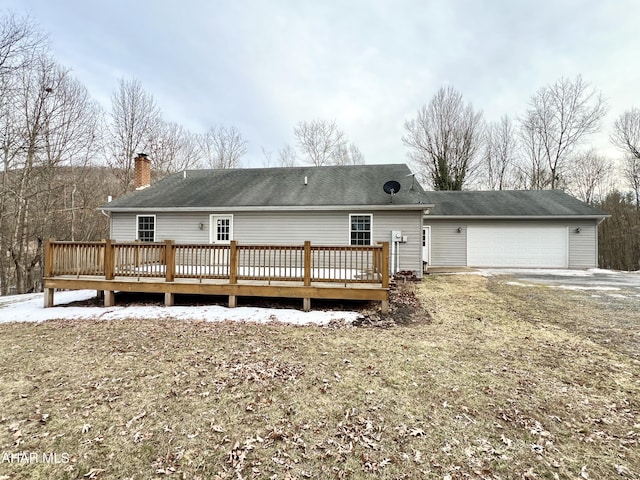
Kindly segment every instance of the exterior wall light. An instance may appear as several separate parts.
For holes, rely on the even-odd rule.
[[[204,224],[203,223],[199,223],[198,226],[199,230],[203,230],[204,226]]]
[[[458,227],[457,229],[457,233],[461,233],[462,231],[462,227]]]
[[[577,227],[575,231],[577,234],[581,233],[581,227]]]

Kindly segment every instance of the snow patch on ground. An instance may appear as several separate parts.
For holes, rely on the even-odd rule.
[[[588,277],[593,275],[594,271],[590,270],[577,270],[555,269],[536,269],[514,268],[503,268],[495,269],[481,269],[480,271],[485,273],[489,276],[494,275],[551,275],[573,277]],[[603,270],[599,273],[607,272],[616,273],[616,272]]]
[[[76,291],[60,291],[55,294],[55,307],[43,308],[43,293],[0,297],[0,323],[13,322],[39,322],[56,319],[77,320],[161,319],[200,320],[215,322],[224,320],[259,323],[278,322],[301,325],[311,324],[325,325],[333,321],[343,320],[349,325],[361,315],[357,312],[349,311],[316,311],[304,312],[299,310],[250,307],[229,308],[217,305],[197,306],[153,306],[79,307],[64,306],[72,302],[88,300],[95,297],[95,290],[80,290]]]
[[[531,287],[540,286],[538,285],[530,284],[519,282],[513,281],[509,281],[511,282],[506,282],[507,285],[517,286],[524,287]]]
[[[617,291],[622,290],[617,287],[599,286],[588,286],[590,287],[585,286],[565,285],[552,285],[551,288],[558,288],[568,290],[582,290],[586,291],[590,290],[601,291]]]

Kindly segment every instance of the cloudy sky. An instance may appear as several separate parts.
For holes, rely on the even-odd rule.
[[[3,0],[4,8],[19,14],[28,13],[50,37],[55,58],[72,71],[107,110],[119,77],[135,77],[154,96],[166,120],[178,122],[195,131],[204,131],[214,125],[235,125],[249,142],[245,165],[258,167],[264,164],[262,149],[275,152],[287,143],[294,144],[293,128],[298,121],[317,118],[334,119],[363,153],[368,164],[405,162],[407,149],[402,145],[403,124],[444,85],[453,85],[490,121],[505,115],[520,116],[534,91],[563,77],[581,76],[602,92],[610,107],[601,134],[591,142],[607,154],[618,155],[608,144],[608,133],[615,118],[624,110],[640,104],[640,36],[637,31],[640,3],[634,0],[421,0],[364,1],[298,0],[235,0],[156,0]]]

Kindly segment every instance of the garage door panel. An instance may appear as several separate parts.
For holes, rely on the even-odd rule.
[[[568,255],[567,248],[567,228],[563,226],[540,226],[536,227],[518,226],[469,226],[467,230],[467,262],[468,266],[487,267],[526,267],[549,268],[566,268]]]

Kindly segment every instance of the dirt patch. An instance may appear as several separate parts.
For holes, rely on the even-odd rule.
[[[419,284],[415,282],[403,282],[390,284],[389,297],[389,312],[386,314],[381,314],[379,306],[373,306],[362,311],[362,316],[354,321],[354,326],[363,327],[390,328],[398,326],[405,326],[416,325],[424,323],[429,323],[431,318],[429,312],[425,310],[417,294]]]

